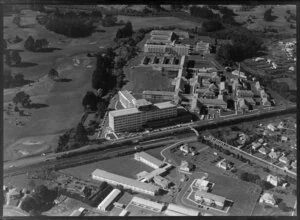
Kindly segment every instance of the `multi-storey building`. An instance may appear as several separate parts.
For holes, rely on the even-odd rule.
[[[109,114],[109,127],[116,132],[130,131],[139,130],[149,121],[159,120],[160,119],[169,118],[177,116],[177,106],[169,102],[164,102],[160,103],[153,104],[147,105],[139,105],[135,104],[136,107],[125,109],[110,111]],[[136,100],[136,102],[138,101],[140,100]]]

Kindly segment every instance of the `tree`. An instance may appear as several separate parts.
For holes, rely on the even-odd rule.
[[[35,42],[34,47],[36,51],[38,51],[46,47],[48,47],[49,43],[46,39],[37,39]]]
[[[28,183],[28,187],[31,189],[33,189],[37,186],[36,185],[34,180],[30,180]]]
[[[21,20],[20,15],[15,15],[15,17],[14,17],[12,22],[15,24],[19,27],[21,22]]]
[[[213,20],[204,21],[202,24],[202,27],[203,31],[207,32],[211,32],[216,31],[224,28],[223,27],[223,26],[220,21],[219,21],[215,19]]]
[[[11,71],[6,69],[5,71],[4,69],[3,76],[4,83],[2,84],[4,84],[4,88],[8,88],[12,86],[13,81],[13,77],[11,73]]]
[[[272,8],[270,8],[266,10],[264,14],[264,20],[268,22],[272,22],[278,18],[277,16],[273,16],[272,13],[273,12]]]
[[[7,42],[4,38],[3,41],[3,49],[7,49]]]
[[[82,101],[82,105],[83,105],[85,109],[89,109],[88,108],[93,111],[96,110],[97,110],[97,103],[98,99],[94,92],[90,91],[88,91],[84,97]]]
[[[24,82],[24,75],[20,73],[17,73],[14,77],[14,82],[18,85],[22,85]]]
[[[48,77],[53,80],[54,79],[58,78],[59,76],[58,72],[56,72],[58,71],[53,68],[52,67],[48,73]]]
[[[29,51],[34,51],[35,49],[35,42],[32,36],[29,36],[24,43],[24,48]]]
[[[83,144],[87,143],[89,141],[88,136],[88,134],[82,123],[78,123],[76,130],[75,137],[75,141],[80,143]]]
[[[20,92],[19,91],[13,99],[13,101],[17,106],[18,102],[19,104],[20,102],[23,107],[27,107],[29,106],[31,102],[30,97],[28,94],[23,91]]]
[[[6,51],[5,56],[6,59],[5,60],[8,65],[12,66],[19,65],[21,62],[21,58],[19,54],[20,53],[14,50],[10,51]]]

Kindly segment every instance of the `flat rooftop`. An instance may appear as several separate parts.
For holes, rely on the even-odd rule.
[[[119,91],[119,95],[124,97],[127,101],[131,102],[136,99],[132,96],[132,94],[127,90],[121,90],[123,91]]]
[[[99,169],[97,169],[91,173],[94,176],[102,177],[102,178],[111,180],[123,184],[121,183],[128,185],[133,186],[137,188],[155,192],[159,190],[159,187],[149,184],[140,182],[136,180],[122,176],[112,173]]]
[[[135,154],[137,155],[154,164],[158,166],[159,167],[163,165],[164,163],[164,162],[158,159],[143,151],[144,152],[139,152]]]
[[[196,192],[195,195],[196,196],[202,197],[208,199],[209,199],[220,202],[221,203],[225,203],[226,198],[221,196],[216,195],[214,194],[199,190],[199,191]]]

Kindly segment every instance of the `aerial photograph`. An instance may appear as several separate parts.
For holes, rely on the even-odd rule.
[[[289,216],[297,217],[297,126],[296,29],[296,4],[264,5],[258,3],[246,4],[205,5],[189,4],[110,4],[98,5],[44,4],[36,3],[2,5],[3,19],[3,202],[2,215],[6,217],[25,216],[78,216]]]

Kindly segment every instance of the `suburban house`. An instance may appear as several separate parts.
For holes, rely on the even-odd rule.
[[[260,146],[261,148],[261,143],[255,142],[253,142],[252,145],[252,149],[255,150],[257,150]]]
[[[297,169],[297,160],[296,160],[292,162],[291,165],[292,168]]]
[[[193,165],[188,163],[187,161],[181,161],[180,170],[188,172],[192,170],[193,169]]]
[[[180,146],[180,150],[187,154],[189,153],[189,149],[188,145],[185,144]]]
[[[217,167],[221,168],[225,170],[231,169],[232,167],[232,165],[227,161],[225,160],[227,159],[225,159],[221,160],[221,161],[217,163]]]
[[[276,202],[276,201],[273,195],[269,193],[264,193],[261,197],[259,201],[260,203],[264,203],[275,206]]]
[[[267,155],[272,159],[273,159],[277,160],[279,157],[279,152],[274,152],[276,151],[272,148],[271,152]]]
[[[275,125],[271,123],[267,125],[267,128],[272,131],[275,131],[276,129]]]
[[[278,177],[277,176],[269,175],[267,177],[267,182],[271,183],[273,186],[277,186],[281,185],[282,180]]]
[[[260,153],[264,155],[268,154],[267,153],[267,150],[263,147],[262,147],[258,150],[259,152]]]
[[[288,160],[284,153],[283,154],[279,159],[279,161],[285,164],[289,163],[288,162]]]

